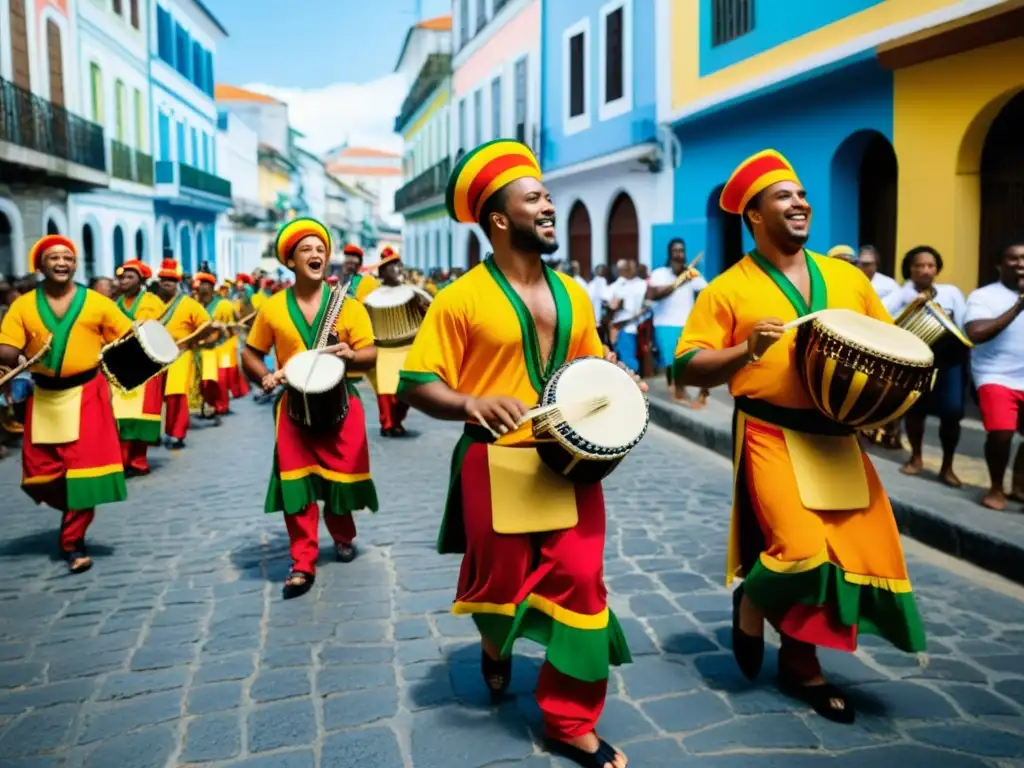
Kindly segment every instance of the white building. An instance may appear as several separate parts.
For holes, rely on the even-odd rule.
[[[300,147],[296,146],[294,150],[295,159],[298,165],[297,194],[304,207],[305,214],[321,221],[325,220],[327,207],[327,174],[324,164],[318,156]]]
[[[232,209],[218,216],[216,231],[216,261],[222,277],[232,279],[238,273],[251,273],[260,265],[261,253],[268,235],[260,226],[267,212],[259,205],[258,137],[256,132],[231,112],[223,111],[218,115],[217,150],[217,166],[219,174],[231,182]]]
[[[79,279],[86,280],[95,276],[113,276],[117,267],[131,259],[139,259],[151,264],[158,263],[160,255],[155,243],[153,198],[154,194],[154,166],[150,125],[148,15],[139,3],[106,3],[78,2],[77,7],[77,84],[83,95],[83,112],[88,119],[104,128],[106,138],[105,149],[110,176],[110,188],[70,195],[68,202],[69,232],[80,246]]]

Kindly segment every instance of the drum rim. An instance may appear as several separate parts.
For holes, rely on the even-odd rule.
[[[931,362],[920,362],[898,359],[874,349],[869,348],[854,340],[838,335],[838,333],[822,323],[816,318],[807,325],[808,329],[812,328],[858,352],[875,357],[886,362],[918,369],[925,369],[934,367],[934,353]],[[918,337],[911,335],[920,341]]]
[[[411,286],[404,285],[390,286],[381,285],[365,297],[363,301],[365,306],[380,310],[383,309],[391,309],[403,306],[416,296],[415,289]],[[408,292],[408,297],[404,303],[386,306],[374,306],[370,300],[377,292],[383,292],[387,294],[402,292]]]
[[[893,322],[900,328],[900,323],[911,316],[922,307],[932,312],[925,312],[947,332],[952,335],[969,350],[974,348],[974,344],[960,329],[935,300],[918,297],[905,308]]]
[[[305,392],[300,389],[289,380],[287,371],[289,364],[301,356],[316,351],[307,349],[299,352],[292,356],[281,368],[284,373],[285,378],[284,382],[287,387],[293,389],[301,394],[308,394],[317,395],[326,393],[338,385],[336,384],[327,389],[319,391],[311,391]],[[344,385],[348,371],[348,367],[344,360],[334,355],[327,355],[335,360],[342,366],[339,382]]]
[[[145,328],[156,328],[163,332],[171,341],[172,345],[177,349],[177,345],[170,333],[162,323],[154,320],[147,320],[134,327],[135,336],[139,339],[140,345],[149,358],[155,363],[158,363],[162,368],[171,365],[177,360],[178,354],[176,354],[174,359],[169,362],[165,362],[154,357],[154,351],[148,343],[147,339],[142,335]]]
[[[613,449],[605,449],[585,440],[567,424],[562,424],[548,431],[558,444],[567,451],[585,460],[612,461],[623,458],[642,440],[649,428],[650,422],[650,409],[647,394],[637,386],[643,398],[645,414],[644,426],[635,439],[626,445]],[[600,356],[587,356],[577,358],[565,364],[555,372],[544,387],[539,405],[543,406],[550,405],[557,388],[557,384],[564,372],[579,362],[589,360],[598,360],[612,365],[616,365]],[[573,435],[586,446],[597,450],[591,451],[571,441]]]

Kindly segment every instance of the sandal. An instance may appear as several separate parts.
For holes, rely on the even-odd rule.
[[[402,437],[406,436],[407,432],[404,426],[399,425],[392,428],[392,436],[397,437]]]
[[[356,559],[358,552],[354,544],[350,543],[348,544],[335,544],[336,561],[343,563],[349,563]]]
[[[283,588],[283,599],[291,599],[299,597],[305,594],[311,589],[315,582],[315,575],[304,571],[293,570],[289,575]],[[295,579],[302,579],[296,583]]]
[[[621,753],[604,740],[599,738],[599,745],[596,752],[590,753],[578,747],[558,739],[548,738],[547,743],[549,750],[576,763],[584,768],[603,768],[607,765],[615,766],[617,758]]]
[[[743,585],[739,585],[732,593],[733,606],[732,619],[732,639],[733,655],[742,674],[749,680],[754,680],[760,672],[762,666],[764,654],[764,638],[747,634],[740,628],[740,608],[744,593]]]
[[[511,683],[512,665],[512,657],[496,660],[492,658],[481,648],[481,670],[484,680],[493,700],[502,697],[507,691]]]
[[[81,574],[91,569],[93,563],[90,557],[84,551],[76,550],[75,551],[65,552],[64,556],[71,574]]]
[[[808,705],[818,714],[828,720],[841,724],[852,724],[855,719],[855,710],[844,692],[832,683],[825,683],[818,685],[808,685],[798,680],[792,678],[780,671],[777,680],[777,686],[781,692]],[[835,702],[842,702],[841,706],[835,706]]]

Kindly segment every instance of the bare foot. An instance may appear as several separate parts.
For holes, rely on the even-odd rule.
[[[595,732],[592,732],[565,742],[590,754],[596,753],[600,745],[600,741]],[[626,768],[628,761],[625,755],[616,748],[616,757],[613,763],[606,762],[603,768]]]
[[[923,468],[923,461],[919,458],[911,458],[900,468],[900,472],[906,475],[919,475]]]
[[[702,409],[706,406],[707,402],[707,398],[699,398],[693,402],[691,407],[696,410]]]
[[[939,476],[941,482],[950,487],[954,488],[958,488],[962,487],[963,483],[955,474],[952,469],[941,470]]]
[[[990,489],[986,494],[981,501],[982,505],[990,509],[997,511],[1005,511],[1007,503],[1006,494],[1000,489]]]

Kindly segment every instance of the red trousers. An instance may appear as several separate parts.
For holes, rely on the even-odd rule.
[[[290,551],[294,570],[314,574],[319,554],[319,506],[317,502],[312,502],[297,513],[284,515],[290,542]],[[351,544],[356,536],[356,528],[352,514],[336,514],[325,510],[324,518],[327,528],[335,544]]]
[[[136,441],[121,441],[121,448],[122,464],[126,471],[130,469],[142,472],[150,472],[150,467],[147,456],[148,444]]]
[[[80,551],[84,546],[86,532],[94,517],[94,508],[84,510],[69,510],[63,514],[60,535],[60,548],[62,552],[69,552]]]
[[[236,399],[244,397],[249,393],[250,389],[247,381],[244,375],[238,366],[233,367],[235,368],[228,369],[228,388],[231,396]]]
[[[542,712],[546,735],[551,738],[567,741],[594,731],[604,707],[608,681],[584,682],[564,675],[546,661],[542,666],[535,691],[536,700]]]
[[[221,368],[218,372],[218,381],[204,380],[201,384],[201,393],[206,404],[214,409],[219,416],[228,413],[230,401],[229,376],[229,369]]]
[[[409,406],[397,398],[397,395],[377,395],[380,418],[380,425],[382,429],[389,429],[401,426],[409,410]]]
[[[178,440],[184,440],[187,435],[190,424],[190,414],[187,394],[182,394],[166,395],[165,426],[165,432],[168,437]]]

